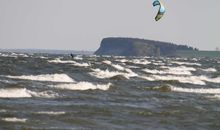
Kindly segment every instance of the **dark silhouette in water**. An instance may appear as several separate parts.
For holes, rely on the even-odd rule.
[[[74,58],[74,56],[71,52],[70,56],[73,58]]]

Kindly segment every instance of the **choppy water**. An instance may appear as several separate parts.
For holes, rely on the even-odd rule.
[[[176,58],[132,57],[134,58],[103,56],[105,57],[89,56],[81,56],[79,55],[72,59],[66,55],[50,55],[45,54],[39,55],[18,54],[14,53],[0,53],[0,129],[3,130],[62,130],[85,129],[154,129],[158,130],[187,129],[201,129],[220,130],[220,59],[198,58],[196,59]]]

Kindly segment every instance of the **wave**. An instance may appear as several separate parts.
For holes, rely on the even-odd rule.
[[[36,114],[50,115],[62,115],[67,113],[63,111],[58,112],[50,111],[39,111],[41,112],[36,112]]]
[[[151,76],[140,76],[138,77],[143,78],[150,81],[171,81],[175,80],[180,82],[181,83],[186,83],[198,85],[206,85],[206,82],[215,83],[220,83],[220,77],[214,78],[209,78],[205,76],[182,76],[166,75],[153,75]]]
[[[82,55],[78,55],[73,58],[76,60],[83,60],[83,59]]]
[[[202,71],[209,72],[216,72],[218,71],[214,68],[208,68],[206,69],[201,69]]]
[[[171,87],[172,91],[178,92],[191,93],[206,94],[220,94],[220,88],[189,88],[175,87]]]
[[[195,68],[182,66],[178,67],[171,67],[163,66],[161,68],[166,70],[156,70],[144,69],[143,71],[147,73],[156,74],[166,74],[181,75],[192,75],[191,71],[196,71],[196,70]]]
[[[67,64],[71,64],[75,66],[84,67],[88,67],[91,65],[88,63],[79,63],[75,61],[71,60],[65,60],[67,61],[61,60],[59,59],[61,58],[57,58],[54,60],[48,60],[49,63],[58,63]]]
[[[17,122],[24,123],[28,120],[24,118],[11,117],[7,117],[9,118],[2,118],[3,121],[10,122]]]
[[[95,72],[90,72],[89,74],[96,77],[101,79],[115,77],[113,76],[121,75],[128,79],[132,78],[130,77],[134,77],[138,76],[138,75],[129,69],[126,69],[127,73],[125,72],[111,71],[110,72],[107,68],[104,72],[104,70],[96,69],[91,69]]]
[[[120,71],[124,71],[130,74],[130,75],[134,75],[134,72],[130,69],[124,67],[118,64],[114,64],[110,61],[106,60],[107,61],[103,61],[103,63],[110,65],[114,68]],[[136,74],[136,76],[137,76],[137,75]]]
[[[131,62],[135,64],[146,65],[152,63],[148,61],[149,60],[143,59],[133,59]]]
[[[58,94],[48,91],[39,92],[35,92],[30,90],[28,90],[25,88],[9,88],[7,89],[0,89],[0,98],[27,98],[36,97],[47,98],[51,98],[58,97]]]
[[[0,109],[0,113],[4,113],[8,111],[4,109]]]
[[[0,56],[3,57],[11,57],[15,58],[20,57],[30,57],[26,54],[18,53],[0,53]]]
[[[103,60],[105,61],[101,61],[104,63],[110,65],[112,62],[108,60]]]
[[[57,58],[54,60],[48,60],[49,63],[65,63],[63,64],[69,63],[73,63],[73,64],[77,62],[71,60],[65,61],[59,59],[61,58]]]
[[[116,59],[118,60],[114,60],[122,63],[130,62],[128,61],[130,60],[124,59]]]
[[[173,61],[170,63],[174,64],[183,65],[196,66],[201,66],[203,65],[199,63],[195,63],[185,62]]]
[[[65,74],[47,74],[43,75],[30,75],[14,76],[6,76],[4,77],[15,79],[31,80],[36,81],[41,81],[56,82],[75,82],[74,80],[67,75]]]
[[[80,91],[87,90],[97,90],[97,89],[105,91],[109,89],[111,85],[111,83],[105,84],[93,84],[89,82],[78,82],[80,83],[70,84],[61,84],[50,86],[52,87],[60,89],[75,90],[82,90]]]
[[[28,98],[32,97],[31,92],[25,88],[11,88],[9,89],[0,89],[0,98]]]

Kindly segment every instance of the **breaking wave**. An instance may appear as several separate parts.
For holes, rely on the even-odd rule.
[[[11,117],[7,117],[9,118],[2,118],[3,121],[10,122],[17,122],[24,123],[28,120],[24,118]]]
[[[54,60],[48,60],[49,63],[58,63],[67,64],[71,64],[75,66],[84,67],[88,67],[91,65],[88,63],[79,63],[75,61],[71,60],[65,60],[67,61],[61,60],[59,59],[61,58],[57,58]],[[78,58],[77,60],[79,60]]]
[[[178,92],[191,93],[206,94],[220,94],[220,88],[187,88],[175,87],[171,87],[172,91]]]
[[[127,73],[125,72],[111,71],[108,70],[108,69],[104,71],[105,70],[95,69],[91,69],[95,72],[90,72],[89,74],[96,77],[101,79],[115,77],[113,76],[121,75],[128,79],[132,77],[134,77],[138,76],[138,75],[129,69],[126,69]]]
[[[0,98],[29,98],[34,97],[49,98],[53,98],[58,97],[58,94],[55,93],[50,91],[36,92],[29,90],[25,88],[10,88],[6,89],[0,89]]]
[[[48,115],[62,115],[67,113],[63,111],[58,112],[50,111],[39,111],[41,112],[36,112],[37,114]]]
[[[195,66],[202,66],[202,64],[198,63],[194,63],[186,62],[172,61],[171,63],[180,65],[184,65]]]
[[[43,75],[30,75],[14,76],[6,76],[4,77],[15,79],[31,80],[36,81],[41,81],[56,82],[75,82],[74,80],[67,75],[65,74],[47,74]]]
[[[111,84],[112,83],[104,84],[95,84],[88,82],[78,82],[80,83],[70,84],[61,84],[50,86],[52,87],[60,89],[75,90],[82,90],[80,91],[85,90],[97,90],[97,89],[106,91],[107,90],[110,88]]]
[[[191,71],[196,71],[196,70],[195,68],[182,66],[178,67],[171,67],[164,66],[160,67],[166,70],[156,70],[144,69],[143,71],[147,73],[156,74],[166,74],[181,75],[192,75]]]

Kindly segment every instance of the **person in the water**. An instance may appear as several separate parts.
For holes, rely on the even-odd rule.
[[[74,56],[71,52],[70,56],[73,58],[74,58]]]

